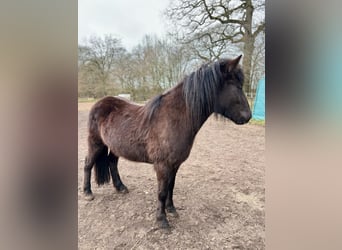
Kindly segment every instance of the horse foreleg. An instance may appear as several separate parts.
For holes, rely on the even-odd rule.
[[[122,183],[118,170],[117,166],[118,162],[118,157],[110,153],[109,158],[110,163],[109,164],[110,171],[112,178],[113,184],[116,190],[121,193],[127,193],[129,192],[126,186]]]
[[[175,183],[176,174],[178,169],[178,166],[172,173],[170,177],[170,182],[168,188],[168,192],[166,200],[166,211],[176,217],[178,217],[178,214],[174,205],[173,200],[173,191]]]
[[[168,193],[169,184],[171,180],[170,177],[171,173],[170,169],[168,169],[166,165],[156,164],[154,165],[156,172],[158,184],[158,197],[157,218],[157,223],[160,228],[168,228],[170,227],[166,216],[165,208],[165,204]]]

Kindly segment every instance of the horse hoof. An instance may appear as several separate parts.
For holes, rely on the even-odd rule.
[[[88,193],[84,195],[85,200],[89,201],[94,200],[94,195],[92,193]]]
[[[125,194],[129,193],[129,191],[127,187],[123,185],[121,186],[120,187],[116,189],[118,193]]]
[[[166,208],[167,213],[169,213],[169,215],[175,218],[178,218],[179,216],[178,212],[177,212],[175,207],[168,207],[170,208]]]
[[[171,216],[175,218],[179,218],[179,215],[177,211],[172,211],[174,212],[168,212],[169,216]]]
[[[163,229],[170,230],[170,226],[167,220],[165,219],[163,220],[157,220],[157,225],[159,229]]]

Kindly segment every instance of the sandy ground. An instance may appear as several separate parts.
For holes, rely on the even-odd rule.
[[[87,202],[82,195],[83,166],[87,148],[86,142],[87,132],[86,127],[90,103],[80,103],[78,115],[78,166],[79,170],[78,185],[78,237],[79,249],[254,249],[265,249],[265,126],[247,124],[242,126],[235,125],[229,121],[218,120],[210,117],[201,129],[197,136],[189,158],[181,166],[178,172],[174,192],[174,201],[179,214],[179,218],[168,217],[171,227],[171,232],[157,229],[155,224],[156,194],[157,186],[156,177],[152,166],[148,164],[130,162],[123,159],[119,160],[119,169],[122,180],[131,192],[125,195],[116,193],[111,184],[99,187],[92,181],[92,189],[96,199]]]

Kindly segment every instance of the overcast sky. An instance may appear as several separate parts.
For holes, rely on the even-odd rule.
[[[121,38],[123,44],[128,50],[139,43],[145,34],[154,34],[161,35],[165,34],[165,28],[162,15],[162,11],[167,7],[169,0],[78,0],[78,39],[80,43],[86,38],[92,35],[102,36],[106,34],[112,34],[120,38]]]

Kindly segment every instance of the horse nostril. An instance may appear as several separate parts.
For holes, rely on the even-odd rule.
[[[247,123],[251,118],[251,116],[252,116],[250,111],[242,111],[240,112],[241,116],[246,120]]]

